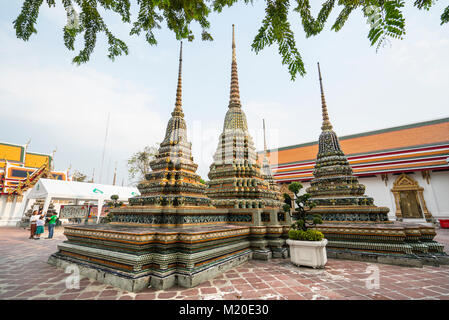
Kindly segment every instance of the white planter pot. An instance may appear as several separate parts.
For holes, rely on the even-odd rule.
[[[290,248],[290,258],[292,263],[298,266],[307,266],[315,268],[323,268],[327,262],[327,257],[326,250],[327,238],[320,241],[303,241],[287,239],[287,243]]]

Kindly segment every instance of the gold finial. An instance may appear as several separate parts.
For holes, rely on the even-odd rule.
[[[236,45],[235,47],[235,26],[236,25],[232,24],[233,31],[232,32],[232,48],[235,49]],[[233,52],[233,56],[235,56],[235,51],[234,49]]]
[[[182,111],[182,42],[181,40],[180,46],[179,63],[178,80],[176,96],[175,109],[172,115],[175,116],[175,115],[183,117],[184,115]]]
[[[241,103],[240,102],[239,89],[238,78],[237,67],[236,56],[235,47],[236,49],[235,42],[235,27],[233,23],[232,28],[233,28],[232,35],[232,56],[231,75],[231,79],[230,100],[229,107],[236,106],[240,107]]]
[[[322,78],[321,75],[319,62],[318,61],[318,66],[319,78],[321,94],[322,107],[322,111],[323,123],[321,129],[324,130],[331,130],[332,128],[332,126],[330,122],[327,110],[327,108],[324,93],[322,82]]]

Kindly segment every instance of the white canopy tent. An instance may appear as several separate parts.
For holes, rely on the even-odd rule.
[[[49,179],[40,179],[25,197],[23,211],[25,211],[30,199],[45,199],[43,210],[43,213],[47,211],[52,199],[65,200],[92,200],[98,202],[98,206],[97,223],[99,220],[101,211],[105,200],[109,200],[112,195],[118,195],[118,201],[128,201],[129,198],[140,195],[140,193],[136,187],[123,187],[119,186],[71,181],[65,181]]]

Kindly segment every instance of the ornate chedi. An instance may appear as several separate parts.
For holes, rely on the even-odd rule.
[[[233,24],[232,55],[230,99],[228,109],[224,120],[223,131],[220,135],[217,149],[214,155],[214,161],[210,167],[209,178],[207,193],[212,200],[214,206],[222,208],[279,208],[281,204],[278,193],[270,187],[270,183],[263,177],[252,138],[248,131],[247,122],[246,117],[241,107],[238,81],[234,27]]]
[[[150,162],[151,172],[146,175],[145,180],[137,186],[142,196],[133,198],[129,201],[133,205],[146,205],[182,207],[208,207],[211,203],[210,199],[205,195],[206,186],[200,180],[200,176],[195,173],[197,169],[197,164],[193,162],[193,158],[191,154],[191,143],[187,141],[187,129],[182,108],[182,43],[181,43],[177,92],[176,97],[175,107],[167,126],[165,137],[161,144],[155,159]]]
[[[385,207],[375,207],[373,198],[364,195],[366,187],[358,182],[358,178],[353,175],[353,172],[345,155],[341,149],[338,137],[332,129],[328,114],[322,83],[321,73],[318,66],[321,93],[323,122],[318,144],[319,148],[314,170],[314,178],[311,182],[311,186],[306,191],[312,195],[311,200],[317,205],[311,212],[321,214],[323,221],[338,221],[351,222],[355,221],[374,222],[388,222],[388,213],[389,209]]]
[[[311,200],[317,205],[310,211],[310,215],[320,214],[325,222],[316,228],[323,232],[328,241],[328,257],[335,257],[365,259],[372,261],[419,266],[424,263],[438,264],[448,262],[443,250],[443,246],[432,240],[436,234],[434,227],[418,224],[411,224],[388,221],[388,208],[375,206],[373,198],[365,195],[365,185],[358,183],[358,178],[354,176],[351,168],[345,155],[341,149],[339,141],[330,123],[324,94],[320,69],[318,64],[319,77],[321,94],[323,122],[319,139],[319,149],[314,170],[314,178],[306,192],[311,194]]]
[[[285,240],[281,238],[283,233],[287,233],[287,227],[282,226],[288,222],[284,214],[279,212],[282,204],[280,192],[264,176],[259,163],[253,140],[248,131],[247,121],[241,105],[238,80],[234,24],[233,26],[230,98],[227,112],[224,121],[223,130],[219,137],[219,143],[213,158],[214,160],[210,167],[207,195],[212,199],[212,204],[218,208],[229,208],[230,218],[243,213],[251,217],[251,246],[253,250],[253,258],[268,259],[273,256],[281,256],[286,254]],[[278,213],[284,216],[278,218]],[[283,219],[280,223],[279,218]]]

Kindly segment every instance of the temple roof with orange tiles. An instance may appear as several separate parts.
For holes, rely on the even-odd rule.
[[[351,166],[356,176],[366,176],[380,174],[430,170],[449,170],[449,117],[435,120],[422,122],[379,130],[344,136],[339,138],[342,150],[346,155]],[[315,165],[315,159],[318,152],[318,142],[307,143],[268,150],[269,161],[277,182],[286,183],[293,181],[310,181],[313,177],[313,169]]]

